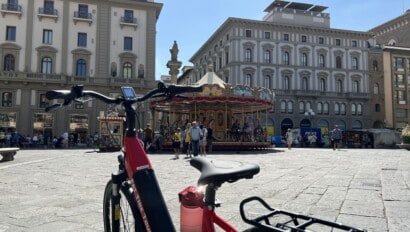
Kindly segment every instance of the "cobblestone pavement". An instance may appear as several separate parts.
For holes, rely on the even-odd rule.
[[[237,152],[210,154],[208,158],[255,163],[260,165],[262,171],[252,179],[240,180],[234,183],[222,185],[216,196],[222,201],[222,207],[216,209],[220,215],[241,230],[247,228],[239,216],[239,202],[247,196],[258,195],[265,199],[272,207],[285,209],[363,228],[373,231],[386,231],[397,232],[410,231],[410,152],[405,150],[359,149],[344,149],[337,151],[322,149],[309,149],[295,148],[289,151],[283,147],[272,150],[253,152]],[[104,187],[116,165],[116,157],[118,153],[97,153],[90,150],[20,150],[13,161],[0,163],[0,231],[103,231],[102,202]],[[187,159],[172,160],[172,154],[150,154],[165,199],[177,229],[179,228],[179,204],[177,195],[179,191],[190,185],[194,185],[200,173],[190,165]]]

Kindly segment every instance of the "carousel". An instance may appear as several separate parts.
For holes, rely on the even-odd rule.
[[[273,134],[273,125],[267,125],[268,119],[268,112],[273,107],[274,95],[269,89],[261,88],[254,88],[240,85],[232,86],[226,83],[215,74],[210,66],[210,70],[195,84],[204,87],[202,92],[185,94],[186,98],[177,98],[156,100],[150,102],[150,106],[155,126],[165,135],[172,133],[177,128],[184,128],[193,121],[197,121],[199,125],[212,129],[213,139],[212,145],[214,150],[236,150],[266,148],[271,146],[270,135]],[[165,142],[164,146],[168,147],[170,143]]]

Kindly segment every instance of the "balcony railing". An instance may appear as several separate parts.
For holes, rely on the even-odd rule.
[[[38,15],[37,15],[40,21],[43,17],[50,18],[54,19],[55,21],[56,22],[58,18],[58,11],[56,9],[50,8],[44,8],[40,7],[38,10]]]
[[[137,22],[137,18],[131,17],[121,17],[120,23],[120,27],[123,28],[125,26],[129,26],[134,27],[135,31],[138,25]]]
[[[5,4],[1,4],[1,11],[2,17],[5,17],[6,14],[17,14],[21,19],[22,11],[22,7],[20,5],[16,4],[13,4],[7,3]]]
[[[91,25],[93,21],[92,14],[87,12],[82,12],[76,11],[75,10],[73,19],[75,24],[79,21],[86,22],[87,22]]]
[[[372,97],[370,93],[361,93],[349,92],[345,93],[335,92],[324,92],[316,90],[290,90],[276,89],[275,91],[274,89],[275,95],[291,96],[302,97],[330,97],[354,99],[369,99]]]

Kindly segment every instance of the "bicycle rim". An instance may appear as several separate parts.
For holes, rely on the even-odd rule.
[[[142,219],[140,216],[137,205],[130,190],[130,187],[126,185],[122,185],[120,188],[120,194],[121,198],[119,211],[115,212],[120,218],[120,226],[119,231],[123,232],[146,231],[144,227]],[[112,183],[110,180],[107,184],[104,195],[103,209],[104,221],[104,232],[111,232],[116,230],[112,226],[112,213],[113,211],[111,202],[112,198]]]

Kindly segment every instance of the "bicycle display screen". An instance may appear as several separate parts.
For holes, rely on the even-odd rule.
[[[133,88],[131,87],[121,87],[123,94],[124,98],[127,100],[136,100],[137,98],[136,94]]]

